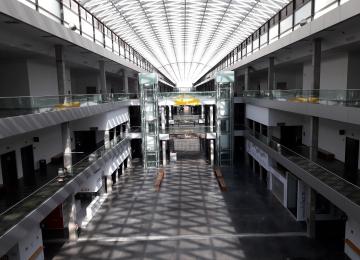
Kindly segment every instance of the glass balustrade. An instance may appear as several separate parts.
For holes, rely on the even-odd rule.
[[[66,175],[56,177],[32,193],[28,196],[17,203],[2,213],[0,215],[0,236],[4,234],[10,228],[15,225],[22,219],[32,211],[38,207],[58,191],[75,178],[87,168],[95,162],[100,159],[110,150],[115,147],[119,145],[125,144],[129,140],[126,138],[122,139],[119,135],[112,144],[110,148],[106,150],[105,145],[101,147],[82,159],[71,167],[71,168]]]
[[[216,97],[216,92],[214,91],[207,91],[203,92],[160,92],[158,93],[158,97],[159,103],[167,102],[167,104],[170,104],[176,106],[195,106],[205,104],[203,103],[214,101]]]
[[[320,165],[316,163],[288,148],[273,140],[272,139],[269,143],[266,137],[257,132],[254,133],[252,129],[249,129],[248,134],[253,136],[260,141],[266,144],[270,147],[275,151],[283,156],[303,169],[314,177],[318,179],[329,187],[355,203],[360,206],[360,187],[350,182],[343,178]]]
[[[273,100],[282,101],[294,102],[301,103],[309,103],[327,105],[337,105],[355,107],[360,107],[360,89],[334,90],[329,90],[325,89],[315,90],[310,90],[294,89],[292,90],[250,90],[239,93],[239,96],[251,98],[257,98]]]
[[[161,130],[160,128],[160,132],[162,134],[197,134],[214,133],[214,128],[208,127],[210,126],[194,125],[177,125],[177,124],[172,126]]]
[[[138,94],[134,93],[111,93],[109,94],[93,94],[75,95],[53,96],[29,96],[7,97],[0,97],[0,117],[8,117],[28,114],[32,114],[55,111],[59,111],[72,108],[86,107],[96,105],[107,103],[123,101],[124,100],[134,98],[138,98]]]

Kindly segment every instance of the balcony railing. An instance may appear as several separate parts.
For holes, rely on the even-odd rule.
[[[55,111],[59,111],[67,109],[92,106],[101,104],[114,102],[118,102],[133,98],[137,98],[137,94],[125,93],[113,93],[109,94],[74,95],[52,96],[32,96],[4,97],[0,97],[0,117],[8,117],[21,115],[28,114],[32,114]]]
[[[123,40],[112,30],[87,10],[76,0],[48,0],[44,1],[34,0],[17,0],[20,2],[45,16],[77,33],[83,37],[101,46],[114,54],[119,56],[139,67],[149,72],[156,72],[160,74],[160,78],[172,85],[174,84],[168,79],[138,52]]]
[[[327,105],[337,105],[353,107],[360,107],[360,89],[334,90],[328,90],[326,89],[312,90],[294,89],[292,90],[250,90],[239,93],[239,96],[250,98],[256,98],[283,101],[302,103],[307,103]]]
[[[360,187],[354,184],[316,163],[288,148],[273,140],[269,140],[264,136],[257,132],[254,133],[252,129],[248,130],[248,134],[254,137],[258,140],[267,145],[275,151],[290,161],[294,163],[320,181],[325,184],[331,189],[342,195],[350,200],[358,206],[360,206]]]
[[[215,131],[215,127],[206,126],[196,125],[173,125],[175,126],[168,127],[165,129],[160,129],[160,133],[163,134],[199,134],[214,133]]]
[[[87,168],[98,160],[102,158],[106,153],[117,146],[127,142],[127,138],[122,139],[119,137],[117,137],[108,150],[103,146],[93,152],[72,166],[66,175],[62,177],[56,177],[48,182],[26,197],[5,211],[0,214],[0,237],[8,230],[15,225],[30,213],[38,207],[58,191],[75,178]]]
[[[250,56],[265,47],[280,39],[286,35],[294,31],[326,13],[345,3],[350,0],[309,0],[297,1],[293,0],[254,32],[245,39],[235,48],[195,83],[197,85],[206,80],[212,77],[219,71],[224,70],[238,62]]]

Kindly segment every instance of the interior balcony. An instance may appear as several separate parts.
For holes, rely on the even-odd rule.
[[[110,94],[76,95],[54,96],[42,96],[36,97],[32,96],[20,97],[4,97],[0,98],[0,138],[4,138],[28,132],[58,124],[91,116],[114,110],[124,106],[139,105],[138,94],[112,93]]]
[[[39,225],[40,221],[46,217],[52,210],[71,194],[79,191],[82,185],[91,174],[96,174],[103,165],[118,158],[123,161],[129,156],[130,146],[129,138],[122,138],[118,136],[111,142],[109,147],[101,146],[94,151],[81,158],[75,159],[76,163],[66,172],[58,172],[55,164],[49,168],[49,180],[41,186],[23,198],[15,204],[0,213],[0,220],[2,224],[0,228],[0,241],[2,245],[0,250],[0,254],[5,253],[15,243],[31,229],[30,226]],[[19,189],[17,192],[21,192]]]
[[[314,90],[295,89],[293,90],[255,90],[243,91],[241,94],[246,103],[268,108],[277,109],[289,112],[320,117],[347,123],[360,124],[359,110],[360,106],[360,90],[346,90],[342,89],[334,90],[324,90],[326,89]]]

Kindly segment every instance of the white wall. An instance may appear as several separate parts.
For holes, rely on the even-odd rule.
[[[345,162],[345,156],[346,136],[356,139],[360,139],[360,126],[353,125],[325,119],[319,119],[319,147],[328,151],[335,154],[336,159]],[[339,130],[345,130],[346,134],[344,135],[339,135]],[[359,168],[360,166],[360,154],[359,156]]]
[[[43,246],[42,233],[40,227],[41,226],[35,226],[31,232],[28,232],[28,236],[24,238],[18,243],[19,253],[20,259],[30,259],[30,258],[37,250],[41,250],[41,253],[37,255],[37,257],[33,259],[39,260],[44,259]]]
[[[55,62],[48,62],[36,60],[28,60],[27,62],[28,72],[30,95],[35,96],[39,96],[58,95],[58,86],[56,66]]]
[[[0,155],[15,150],[16,154],[17,168],[18,174],[18,178],[21,178],[23,175],[21,159],[21,148],[32,144],[34,149],[34,153],[35,169],[39,168],[38,161],[41,159],[46,159],[47,163],[49,163],[51,157],[62,152],[62,143],[61,130],[60,126],[52,126],[54,127],[45,128],[40,130],[9,138],[0,140]],[[0,184],[3,184],[1,166],[0,168]],[[35,143],[33,141],[33,137],[39,137],[39,142]]]
[[[334,53],[322,58],[321,66],[320,89],[328,89],[332,90],[337,89],[346,89],[347,87],[348,69],[348,65],[349,61],[347,53]],[[312,89],[312,76],[313,74],[312,70],[311,61],[305,61],[303,67],[303,89]]]
[[[260,123],[264,125],[269,125],[269,110],[270,109],[261,107],[250,105],[251,104],[246,104],[246,118],[253,120]]]
[[[2,60],[0,63],[0,96],[6,97],[9,96],[28,96],[29,94],[28,76],[26,62],[25,60]]]
[[[97,127],[99,131],[100,130],[108,130],[129,120],[129,116],[128,107],[123,107],[123,108],[98,115],[71,122],[71,127],[72,131],[74,131],[89,130],[91,126],[92,127]]]
[[[359,71],[360,65],[360,52],[350,52],[349,55],[348,74],[348,83],[347,88],[350,89],[360,89],[360,75]]]
[[[71,70],[71,85],[72,93],[75,94],[85,94],[86,92],[86,87],[96,87],[97,91],[98,94],[99,92],[100,87],[99,78],[99,72],[94,70]]]
[[[275,86],[274,86],[276,89],[277,83],[282,82],[286,82],[287,84],[287,89],[302,89],[303,81],[303,74],[302,67],[298,66],[294,67],[288,68],[287,69],[283,68],[276,70],[275,77]]]
[[[349,217],[346,223],[345,238],[349,240],[359,248],[360,246],[360,225],[359,221],[357,221],[350,216]],[[350,258],[351,259],[359,259],[359,257],[346,243],[345,246],[345,252]]]

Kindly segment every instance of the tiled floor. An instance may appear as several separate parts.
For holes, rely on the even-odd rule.
[[[238,167],[234,170],[223,171],[229,192],[221,192],[214,177],[210,166],[203,160],[194,156],[166,168],[166,177],[159,193],[154,191],[154,171],[146,171],[138,166],[124,174],[116,185],[113,192],[77,242],[66,243],[53,259],[215,259],[345,259],[342,253],[342,245],[326,244],[306,238],[303,226],[292,219],[289,214],[255,177],[255,176],[244,167]]]

